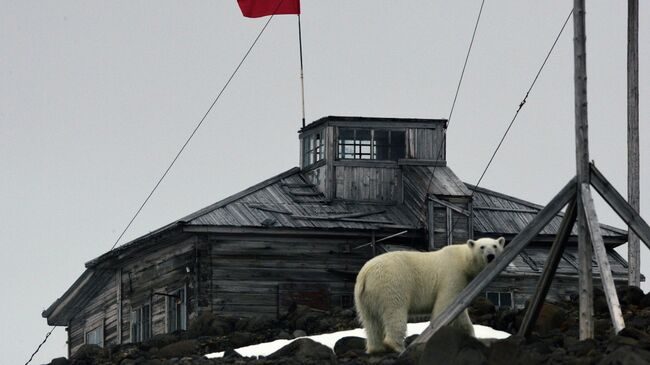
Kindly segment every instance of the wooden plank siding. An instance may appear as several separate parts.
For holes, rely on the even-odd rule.
[[[193,237],[172,245],[161,247],[138,258],[125,263],[122,268],[122,304],[123,322],[121,327],[123,342],[127,343],[131,341],[130,324],[130,313],[135,309],[145,304],[151,304],[151,313],[152,335],[167,333],[166,304],[167,297],[153,293],[169,293],[175,290],[186,288],[187,303],[186,304],[188,321],[196,315],[197,297],[195,290],[197,283],[195,270],[196,266],[196,247],[197,239]]]
[[[355,251],[354,246],[366,243],[365,240],[344,240],[338,239],[299,240],[295,238],[288,238],[282,241],[266,241],[262,239],[223,240],[216,236],[208,238],[209,245],[210,283],[206,283],[205,296],[211,299],[211,309],[217,313],[243,316],[262,315],[274,317],[286,308],[286,296],[292,294],[285,289],[283,293],[281,287],[296,286],[326,288],[330,305],[341,305],[345,296],[352,297],[355,274],[372,255],[370,245]]]
[[[376,167],[358,166],[340,165],[335,167],[336,175],[336,198],[345,200],[364,201],[375,201],[395,203],[399,201],[401,197],[401,170],[396,164],[393,168],[385,167]]]
[[[87,303],[83,307],[78,313],[70,322],[69,328],[70,342],[69,346],[71,353],[76,352],[85,342],[85,332],[100,326],[103,328],[104,345],[117,344],[117,303],[115,299],[117,294],[117,286],[115,280],[111,280],[103,287],[99,293]]]

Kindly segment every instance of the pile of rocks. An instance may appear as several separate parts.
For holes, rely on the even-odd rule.
[[[566,301],[545,303],[532,335],[527,340],[516,335],[526,310],[498,310],[487,300],[480,298],[474,301],[469,309],[473,322],[512,333],[510,338],[502,340],[477,340],[449,327],[442,328],[426,344],[411,347],[403,354],[390,353],[370,356],[364,352],[364,339],[356,337],[343,338],[336,343],[334,350],[306,338],[299,339],[264,358],[243,358],[232,349],[279,339],[288,339],[315,334],[339,331],[358,327],[354,311],[338,309],[326,312],[298,306],[281,319],[223,317],[205,313],[192,322],[188,330],[181,333],[157,336],[144,343],[107,347],[85,346],[71,359],[54,359],[51,365],[84,364],[238,364],[384,364],[577,364],[650,364],[650,297],[636,287],[619,287],[618,292],[627,328],[616,335],[613,331],[603,291],[595,290],[595,339],[583,341],[578,340],[578,308],[577,297]],[[225,351],[224,357],[219,359],[206,359],[203,354]],[[408,344],[414,336],[406,340]]]

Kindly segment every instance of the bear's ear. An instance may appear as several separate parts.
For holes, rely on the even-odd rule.
[[[470,240],[467,241],[467,245],[468,244],[470,248],[474,248],[475,243],[476,243],[475,241],[470,239]]]
[[[503,237],[499,237],[497,240],[500,246],[503,247],[504,247],[505,243],[505,238]]]

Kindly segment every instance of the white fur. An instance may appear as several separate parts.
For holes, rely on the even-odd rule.
[[[466,244],[451,245],[432,252],[419,252],[401,251],[382,254],[368,261],[359,272],[355,286],[355,304],[359,318],[366,332],[367,338],[366,348],[369,353],[382,352],[389,350],[400,352],[404,350],[404,339],[406,331],[408,314],[416,314],[431,313],[432,319],[441,313],[456,297],[464,288],[488,263],[488,256],[497,257],[502,251],[506,240],[501,236],[499,239],[483,238],[475,241],[470,239]],[[474,335],[472,324],[466,310],[450,324],[457,326]]]

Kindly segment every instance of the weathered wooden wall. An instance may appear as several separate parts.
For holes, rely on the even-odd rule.
[[[287,306],[287,295],[299,300],[309,301],[315,296],[322,296],[323,291],[328,292],[330,305],[340,305],[353,291],[355,274],[371,255],[371,247],[355,250],[355,246],[365,242],[358,240],[352,241],[324,239],[308,239],[303,240],[292,238],[275,239],[271,238],[253,238],[237,240],[226,240],[215,236],[207,239],[209,250],[209,265],[204,265],[209,268],[202,272],[203,277],[209,269],[210,281],[204,284],[206,294],[211,300],[211,309],[217,313],[247,316],[259,315],[276,316]],[[296,292],[291,293],[292,286]]]
[[[445,145],[441,146],[444,142],[445,137],[443,128],[433,128],[429,129],[419,128],[417,129],[407,129],[407,146],[406,157],[412,159],[435,160],[446,160],[446,150]],[[436,157],[439,152],[440,156]]]
[[[401,198],[401,169],[396,165],[385,164],[375,167],[369,164],[363,165],[354,161],[356,165],[341,163],[335,163],[336,179],[336,198],[346,200],[391,202],[398,203]]]
[[[70,322],[69,329],[70,341],[69,346],[71,353],[76,352],[85,342],[85,331],[90,330],[98,326],[103,327],[104,346],[117,343],[117,304],[116,300],[117,294],[116,280],[112,280],[102,288],[97,296],[89,301]]]
[[[169,293],[175,290],[185,288],[187,289],[187,310],[188,320],[195,315],[196,301],[195,289],[197,285],[195,271],[196,238],[190,238],[175,244],[159,248],[132,261],[125,263],[122,269],[122,338],[125,343],[130,341],[130,312],[143,304],[151,304],[151,311],[152,335],[167,333],[166,310],[166,297],[155,293]]]

